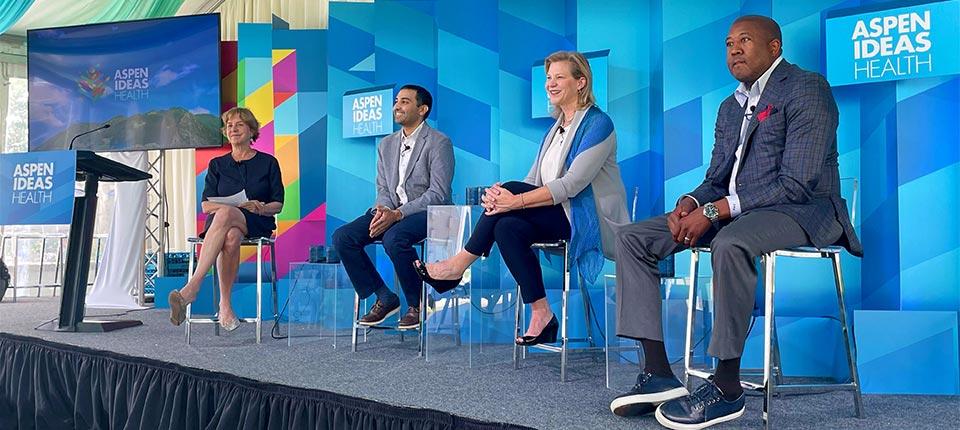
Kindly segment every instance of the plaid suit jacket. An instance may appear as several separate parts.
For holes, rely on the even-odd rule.
[[[838,220],[843,232],[837,244],[844,246],[854,255],[862,256],[862,247],[850,222],[846,202],[840,195],[837,143],[838,110],[828,83],[820,74],[803,70],[782,60],[767,83],[746,129],[745,145],[736,182],[742,213],[757,210],[773,210],[790,216],[803,228],[815,246],[827,246],[836,233],[832,220]],[[715,142],[710,165],[703,181],[690,195],[702,203],[715,201],[726,196],[739,141],[744,109],[732,94],[720,104],[715,130]]]

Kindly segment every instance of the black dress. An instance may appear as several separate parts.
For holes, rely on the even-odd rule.
[[[230,153],[212,159],[209,164],[201,201],[207,201],[211,197],[226,197],[237,193],[244,189],[249,200],[255,200],[265,203],[284,202],[284,191],[278,160],[271,155],[256,151],[252,158],[238,162],[233,159]],[[270,237],[276,226],[274,217],[258,215],[239,207],[245,218],[248,232],[246,238]],[[206,225],[200,237],[204,236],[214,218],[212,214],[206,218]]]

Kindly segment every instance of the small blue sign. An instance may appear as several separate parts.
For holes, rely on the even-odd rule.
[[[593,83],[592,87],[597,106],[603,111],[607,111],[608,105],[608,86],[609,50],[582,53],[589,63],[593,78]],[[545,91],[546,73],[543,60],[533,65],[531,73],[531,96],[532,118],[547,118],[551,116],[552,107]]]
[[[351,91],[344,94],[343,101],[343,137],[348,138],[387,135],[393,133],[393,120],[392,109],[394,98],[393,85]]]
[[[960,0],[949,0],[905,7],[827,18],[825,26],[828,81],[835,86],[948,75],[960,73]]]
[[[76,174],[76,151],[41,151],[34,152],[7,154],[0,154],[0,212],[0,225],[20,225],[67,224],[71,222],[74,202]]]

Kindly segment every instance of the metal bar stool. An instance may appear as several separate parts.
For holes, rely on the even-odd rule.
[[[568,307],[571,275],[568,252],[568,243],[564,240],[554,242],[536,243],[530,247],[551,254],[562,255],[563,261],[563,284],[561,296],[560,346],[546,345],[542,344],[524,347],[514,344],[514,368],[519,370],[521,359],[525,359],[527,354],[527,348],[537,348],[543,350],[561,353],[561,372],[560,376],[561,382],[566,382],[566,370],[569,351],[603,351],[604,347],[596,347],[593,337],[591,321],[592,307],[587,289],[584,285],[582,277],[578,275],[577,281],[583,300],[585,314],[587,334],[587,338],[568,338],[568,322],[569,316]],[[517,290],[517,301],[515,323],[515,335],[520,336],[522,328],[525,325],[523,307],[520,302],[520,287],[518,283]],[[590,347],[569,348],[569,342],[587,341]]]
[[[764,306],[764,343],[762,384],[741,381],[741,385],[746,389],[764,393],[762,416],[765,428],[770,428],[770,409],[774,393],[819,393],[827,391],[852,391],[856,417],[860,418],[864,417],[859,378],[856,359],[856,343],[846,317],[845,296],[840,257],[843,247],[837,246],[818,247],[804,246],[768,252],[760,257],[763,270]],[[777,257],[785,257],[811,259],[829,259],[832,264],[838,303],[839,317],[851,381],[829,384],[783,384],[779,345],[776,331],[774,307],[775,287],[775,263]],[[693,327],[700,253],[711,252],[709,247],[693,247],[691,251],[689,291],[684,362],[685,371],[684,382],[688,389],[691,389],[690,375],[706,379],[713,375],[709,371],[694,369],[691,363]],[[853,185],[853,194],[850,217],[851,224],[855,225],[856,215],[855,210],[858,192],[856,179],[852,179]]]
[[[256,323],[256,343],[260,345],[262,337],[262,299],[263,273],[263,248],[269,248],[271,271],[272,302],[275,321],[278,315],[277,278],[275,247],[275,238],[258,237],[260,238],[244,238],[240,246],[256,246],[257,263],[256,290],[256,318],[238,318],[239,322]],[[192,305],[188,304],[186,309],[185,330],[186,343],[190,345],[192,324],[201,323],[210,323],[214,325],[214,333],[219,337],[219,314],[204,318],[193,318],[191,311]],[[190,245],[190,258],[188,264],[188,277],[193,275],[195,258],[197,249],[203,242],[203,238],[193,237],[187,240]],[[216,310],[219,305],[219,286],[217,280],[216,265],[213,264],[214,283],[213,290],[213,305]]]

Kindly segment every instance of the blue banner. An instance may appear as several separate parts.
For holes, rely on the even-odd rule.
[[[0,154],[0,221],[0,225],[51,224],[67,224],[71,222],[75,191],[76,171],[76,151],[45,151],[8,154]]]
[[[960,73],[960,0],[951,0],[898,8],[826,18],[826,30],[827,76],[830,83],[835,86],[948,75]]]
[[[343,137],[348,138],[372,136],[381,136],[393,133],[393,120],[392,109],[394,98],[393,85],[377,87],[346,92],[343,98]]]

